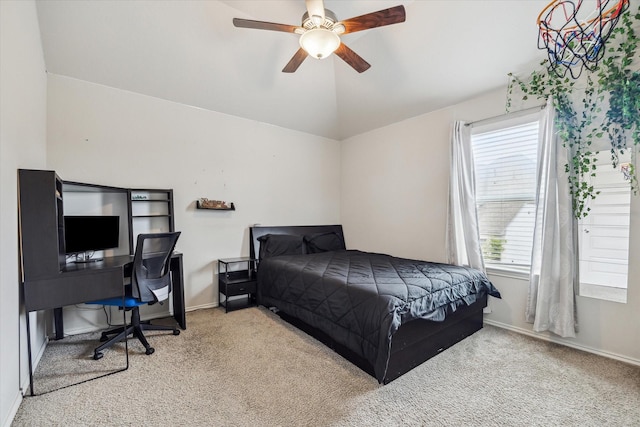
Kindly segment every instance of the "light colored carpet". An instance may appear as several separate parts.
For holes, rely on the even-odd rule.
[[[40,396],[25,398],[14,420],[13,426],[93,426],[97,425],[184,426],[550,426],[640,426],[640,368],[488,326],[386,386],[380,386],[376,380],[307,335],[284,322],[264,308],[251,308],[226,314],[220,308],[187,313],[187,329],[178,336],[149,334],[156,353],[146,357],[137,341],[130,340],[130,368],[126,371]],[[101,363],[119,351],[106,352]]]
[[[49,342],[34,374],[34,389],[37,394],[42,394],[78,383],[126,369],[126,362],[125,345],[114,346],[110,353],[110,357],[104,359],[98,363],[92,359],[95,347],[99,345],[100,332],[70,336],[62,340],[53,340]]]

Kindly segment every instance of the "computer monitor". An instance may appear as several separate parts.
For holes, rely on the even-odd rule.
[[[94,251],[116,248],[119,246],[119,216],[64,216],[65,254],[84,254],[83,258],[76,257],[76,262],[90,262],[99,261],[100,259],[91,258]]]

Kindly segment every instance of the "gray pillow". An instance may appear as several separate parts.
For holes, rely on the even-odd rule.
[[[303,254],[303,240],[302,236],[277,234],[268,234],[257,238],[260,242],[259,259],[263,259],[276,256],[285,255]]]
[[[322,233],[317,233],[303,236],[306,247],[308,253],[317,253],[331,251],[337,251],[346,249],[344,240],[342,235],[336,232],[326,232]]]

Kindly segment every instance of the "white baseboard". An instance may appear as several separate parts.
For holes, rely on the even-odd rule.
[[[34,373],[35,372],[40,361],[47,347],[50,338],[45,338],[41,346],[38,350],[34,357],[32,363]],[[28,373],[26,377],[20,386],[21,386],[20,391],[23,397],[26,393],[30,393],[29,386],[30,386],[29,381],[29,377]],[[27,364],[29,363],[27,359]],[[27,366],[28,371],[28,365]]]
[[[206,303],[208,304],[203,304],[195,306],[192,306],[185,308],[185,312],[195,311],[196,310],[214,308],[219,306],[219,304],[217,303]]]
[[[633,365],[640,366],[640,360],[626,356],[604,351],[590,347],[565,341],[554,337],[541,334],[522,328],[487,319],[484,319],[484,323],[490,325],[508,330],[545,341],[577,349],[583,351],[619,361]]]
[[[49,338],[45,338],[42,345],[41,346],[38,350],[38,351],[33,362],[34,372],[38,365],[45,351],[49,341]]]
[[[102,325],[88,325],[64,330],[65,336],[70,335],[74,335],[93,332],[101,331],[109,328],[109,325],[106,324]],[[201,309],[205,309],[218,307],[220,305],[217,303],[208,303],[201,305],[186,307],[185,312],[193,311]],[[152,320],[159,317],[159,315],[165,315],[170,316],[174,313],[166,312],[168,313],[156,313],[144,314],[141,316],[141,320],[144,321]],[[120,323],[113,323],[111,326],[116,327],[120,325]]]
[[[87,333],[100,331],[109,328],[108,324],[103,326],[105,327],[92,325],[92,326],[83,327],[66,329],[66,327],[64,331],[64,337],[69,336],[82,334]],[[116,327],[120,325],[112,325]]]
[[[23,396],[21,392],[17,392],[14,399],[9,412],[6,419],[3,420],[2,427],[10,427],[20,406],[23,399]]]
[[[31,392],[29,388],[30,386],[29,377],[28,372],[24,379],[23,378],[19,378],[20,385],[17,393],[10,410],[7,419],[3,421],[3,427],[9,427],[13,421],[25,395]],[[48,338],[45,338],[42,344],[35,355],[32,364],[34,372],[35,371],[44,353],[48,344]],[[27,367],[28,365],[28,359],[27,361]],[[20,369],[21,373],[22,369]]]

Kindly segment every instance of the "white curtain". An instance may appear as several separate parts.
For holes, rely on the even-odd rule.
[[[576,224],[574,220],[567,174],[565,168],[569,155],[568,151],[558,139],[555,127],[555,111],[551,99],[541,113],[538,161],[536,207],[536,221],[530,275],[529,292],[526,310],[526,321],[533,324],[533,331],[549,331],[564,337],[574,337],[577,330],[577,321],[575,299],[575,288],[577,280],[576,253],[574,241],[576,234]]]
[[[485,267],[480,245],[479,232],[475,198],[475,180],[473,156],[471,144],[471,129],[464,122],[456,121],[453,125],[451,138],[450,159],[449,201],[448,206],[447,231],[447,251],[450,264],[469,266],[485,272]]]

